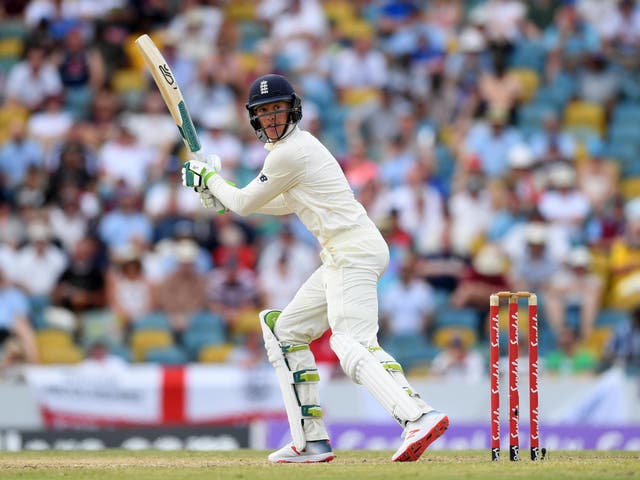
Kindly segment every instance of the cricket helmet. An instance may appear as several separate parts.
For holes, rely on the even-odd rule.
[[[286,124],[292,126],[298,123],[302,117],[301,98],[296,94],[294,89],[290,82],[283,76],[275,74],[267,74],[256,79],[252,84],[249,91],[249,97],[246,107],[249,113],[250,123],[259,139],[264,143],[272,141],[266,134],[255,111],[256,107],[266,104],[278,101],[284,101],[289,102],[288,118]],[[281,137],[275,140],[279,140],[292,131],[292,128],[287,128]]]

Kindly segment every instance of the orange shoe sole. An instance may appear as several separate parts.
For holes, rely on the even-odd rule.
[[[411,443],[403,453],[394,460],[396,462],[408,462],[417,461],[424,452],[434,441],[445,433],[449,425],[449,420],[447,416],[445,416],[424,436]]]

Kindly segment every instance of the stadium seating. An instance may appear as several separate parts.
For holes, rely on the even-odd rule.
[[[581,134],[584,131],[592,131],[601,137],[604,136],[606,128],[606,118],[603,106],[598,104],[580,100],[576,100],[569,103],[566,107],[564,114],[564,127],[568,130]]]
[[[44,364],[72,364],[80,362],[84,357],[83,351],[74,344],[72,336],[66,331],[58,329],[48,328],[36,331],[36,344],[39,354],[40,362]]]
[[[130,339],[130,347],[132,351],[132,359],[139,362],[144,360],[147,352],[152,349],[168,347],[173,345],[173,339],[169,331],[161,329],[146,329],[133,332]]]
[[[187,363],[189,360],[187,355],[183,350],[176,346],[167,346],[169,347],[155,348],[151,348],[146,351],[144,355],[144,361],[149,362],[167,365],[175,365]]]

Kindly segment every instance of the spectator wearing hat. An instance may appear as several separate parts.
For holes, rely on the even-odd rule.
[[[555,259],[547,246],[548,241],[547,236],[547,226],[541,222],[532,222],[527,224],[525,234],[526,246],[522,254],[512,259],[511,266],[509,273],[509,279],[512,291],[542,292],[546,286],[549,279],[560,269],[560,264],[556,258]]]
[[[549,171],[549,187],[541,194],[538,206],[541,214],[546,221],[557,224],[566,230],[570,237],[575,240],[581,240],[581,229],[591,210],[591,206],[587,196],[577,188],[575,168],[565,164],[556,164]]]
[[[580,339],[584,340],[588,339],[593,331],[598,313],[602,304],[605,284],[597,274],[590,271],[591,261],[591,255],[587,247],[575,247],[570,251],[565,263],[560,269],[551,276],[543,292],[545,301],[544,306],[545,317],[555,334],[559,337],[565,328],[572,328],[576,330]]]
[[[450,297],[450,304],[455,308],[470,308],[475,310],[478,316],[477,332],[480,339],[486,337],[487,317],[489,309],[488,299],[490,295],[498,291],[510,290],[507,274],[509,265],[507,257],[498,245],[489,243],[484,245],[472,256],[471,263],[464,272],[456,288]]]

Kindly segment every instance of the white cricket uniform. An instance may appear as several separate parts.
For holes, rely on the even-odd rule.
[[[241,215],[256,213],[280,215],[295,213],[318,240],[322,247],[321,255],[322,264],[301,287],[277,320],[274,332],[281,345],[307,344],[320,336],[329,328],[333,329],[331,343],[343,366],[354,379],[356,368],[346,367],[355,364],[353,352],[372,351],[376,364],[393,363],[393,358],[379,348],[377,339],[378,327],[377,281],[387,267],[389,259],[388,247],[379,231],[355,197],[336,159],[312,134],[295,127],[289,136],[273,144],[265,144],[269,152],[259,175],[244,188],[231,187],[219,174],[210,178],[206,186],[227,208]],[[387,401],[386,408],[400,421],[394,412],[399,398],[406,398],[411,389],[401,371],[391,375],[399,386],[397,391],[376,398],[393,398]],[[316,368],[315,360],[309,349],[287,354],[288,366],[292,372]],[[303,421],[304,433],[307,441],[328,438],[322,417]],[[301,404],[319,404],[317,384],[296,384],[296,395]],[[418,398],[412,398],[420,412],[431,409]],[[379,375],[388,375],[381,369]],[[371,391],[372,384],[365,386]]]
[[[278,320],[276,334],[281,341],[309,343],[331,327],[333,332],[344,331],[364,345],[377,345],[376,339],[378,330],[377,281],[386,268],[389,258],[388,248],[378,229],[368,216],[364,208],[356,199],[336,159],[314,136],[297,128],[283,140],[264,146],[270,151],[258,176],[244,188],[240,189],[229,185],[218,174],[209,180],[208,188],[227,208],[241,215],[260,213],[281,215],[295,213],[318,240],[322,247],[321,255],[322,265],[304,284]]]

